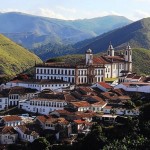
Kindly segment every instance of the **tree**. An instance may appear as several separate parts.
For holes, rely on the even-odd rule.
[[[93,149],[91,150],[98,150],[102,148],[105,144],[107,140],[107,139],[102,132],[102,130],[101,126],[97,125],[93,126],[90,133],[84,138],[83,143],[83,149],[89,150]]]
[[[150,103],[146,103],[148,104],[144,104],[142,108],[141,106],[140,113],[140,120],[145,121],[149,121],[150,119],[150,114],[149,116],[150,112]]]
[[[49,150],[49,147],[50,143],[45,139],[47,138],[41,137],[37,139],[36,139],[31,143],[29,147],[30,147],[31,150],[35,149],[36,150]]]

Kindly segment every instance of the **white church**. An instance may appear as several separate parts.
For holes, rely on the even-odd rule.
[[[120,76],[125,75],[130,72],[132,72],[132,50],[128,43],[127,47],[124,52],[124,54],[115,55],[115,52],[113,47],[111,43],[107,51],[107,55],[103,56],[94,56],[91,49],[88,49],[86,52],[85,57],[82,61],[75,64],[69,64],[57,62],[46,62],[42,64],[37,64],[35,67],[35,73],[36,79],[54,79],[52,80],[58,79],[64,81],[65,81],[76,84],[92,84],[97,82],[101,82],[105,81],[106,78],[117,78]]]

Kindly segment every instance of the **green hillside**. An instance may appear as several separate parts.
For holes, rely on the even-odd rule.
[[[137,74],[150,75],[150,50],[145,49],[141,48],[135,48],[137,49],[133,49],[133,72],[136,72]],[[64,62],[69,63],[78,62],[80,59],[86,57],[82,54],[83,55],[79,54],[81,55],[77,54],[79,55],[73,54],[75,55],[69,55],[53,58],[49,59],[48,62]],[[95,55],[98,55],[96,56],[103,54],[101,53]]]
[[[133,71],[134,71],[140,74],[150,75],[150,50],[145,49],[141,48],[137,49],[133,49]]]
[[[14,75],[23,71],[24,71],[29,68],[35,65],[35,60],[38,64],[39,63],[41,62],[40,58],[39,58],[34,54],[30,52],[22,47],[13,42],[12,41],[1,34],[0,35],[0,74],[10,75]]]

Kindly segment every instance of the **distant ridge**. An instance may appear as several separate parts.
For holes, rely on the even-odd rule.
[[[144,18],[144,19],[137,21],[121,28],[117,29],[114,30],[94,38],[84,41],[77,43],[76,43],[74,47],[80,49],[76,52],[84,53],[86,49],[90,48],[96,53],[103,52],[101,51],[107,50],[110,40],[116,49],[120,49],[124,48],[127,44],[129,42],[132,48],[141,48],[150,49],[150,18]]]
[[[131,23],[132,21],[122,16],[110,16],[100,17],[89,19],[69,20],[65,20],[35,16],[27,14],[15,12],[11,12],[9,13],[0,13],[0,33],[2,33],[14,41],[24,46],[24,47],[31,48],[36,47],[43,44],[51,43],[66,44],[70,44],[75,43],[79,41],[94,37],[95,37],[101,34],[109,31],[126,25]]]

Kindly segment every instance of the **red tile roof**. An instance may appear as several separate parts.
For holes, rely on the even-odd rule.
[[[77,107],[90,107],[91,106],[88,102],[84,101],[79,101],[81,102],[71,102],[71,104]]]
[[[20,116],[14,115],[10,115],[12,116],[4,116],[3,119],[5,122],[17,121],[21,121],[22,120]]]
[[[108,84],[104,82],[98,82],[98,84],[107,89],[112,89],[112,87]]]
[[[109,62],[105,61],[102,57],[94,57],[93,59],[93,63],[96,64],[107,64]]]
[[[12,127],[10,126],[5,126],[1,131],[2,134],[17,134],[16,130]]]

